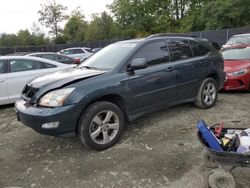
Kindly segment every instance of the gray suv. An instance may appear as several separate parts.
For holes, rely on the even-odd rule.
[[[145,114],[149,113],[182,103],[192,102],[200,108],[206,109],[214,106],[217,99],[218,91],[223,85],[225,78],[223,60],[219,52],[215,49],[205,40],[183,35],[155,35],[145,38],[122,41],[109,45],[92,56],[83,63],[73,68],[64,70],[36,78],[27,83],[22,92],[21,99],[15,103],[18,120],[42,134],[53,135],[64,135],[70,133],[78,134],[82,143],[96,150],[102,150],[110,147],[116,143],[124,130],[126,121],[131,121]]]

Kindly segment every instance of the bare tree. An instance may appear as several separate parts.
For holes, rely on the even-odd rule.
[[[39,20],[38,20],[41,24],[50,29],[50,33],[57,37],[60,30],[60,28],[58,24],[64,20],[67,19],[68,16],[63,12],[68,9],[67,8],[67,7],[60,4],[57,4],[55,0],[51,0],[53,1],[48,1],[47,4],[41,4],[41,10],[37,11],[40,16]]]

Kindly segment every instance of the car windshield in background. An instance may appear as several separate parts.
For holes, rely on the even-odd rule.
[[[226,45],[241,44],[250,44],[250,35],[246,35],[248,36],[236,36],[231,38],[227,41]]]
[[[135,47],[136,47],[138,43],[132,42],[127,42],[125,43],[118,43],[112,44],[99,51],[88,59],[83,62],[83,63],[78,66],[81,67],[86,67],[99,69],[106,70],[110,70],[112,69],[122,62],[123,59],[128,56],[128,54],[132,52]]]
[[[222,52],[223,58],[226,60],[233,60],[246,59],[250,59],[250,47],[245,47],[247,48],[238,48],[226,49],[226,50]]]

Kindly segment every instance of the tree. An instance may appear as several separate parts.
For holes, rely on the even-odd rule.
[[[248,0],[218,0],[214,1],[210,1],[203,7],[201,16],[204,21],[204,24],[205,28],[203,29],[220,29],[245,26],[250,24],[250,19],[249,21],[250,13],[250,1]]]
[[[68,8],[60,4],[57,4],[55,0],[51,0],[53,1],[49,1],[48,4],[41,4],[41,10],[37,11],[40,16],[39,20],[38,20],[41,24],[50,29],[50,33],[57,37],[58,34],[60,30],[59,23],[63,21],[67,18],[67,14],[66,16],[64,12]]]
[[[111,16],[110,16],[105,12],[104,12],[100,14],[102,15],[98,15],[96,14],[92,15],[92,20],[89,24],[87,29],[85,38],[88,40],[102,40],[116,38],[119,36],[119,28],[117,24],[115,23],[114,22]]]
[[[30,33],[27,29],[25,30],[19,30],[19,32],[17,34],[17,39],[18,41],[17,40],[18,45],[22,45],[24,46],[31,45],[31,38],[32,38]]]
[[[0,37],[0,46],[7,47],[12,47],[17,45],[18,40],[16,35],[14,34],[10,34],[2,33]]]
[[[84,21],[84,17],[85,18],[82,12],[78,7],[77,9],[73,10],[69,19],[65,25],[64,29],[64,33],[67,38],[68,38],[69,42],[79,42],[84,40],[85,34],[87,27],[87,23],[88,22]]]
[[[171,25],[174,24],[175,26],[175,20],[171,14],[172,12],[171,6],[172,0],[130,0],[132,1],[124,0],[115,0],[109,7],[114,15],[115,19],[122,29],[124,31],[135,30],[137,36],[142,36],[157,32],[162,32],[173,31],[174,26]]]

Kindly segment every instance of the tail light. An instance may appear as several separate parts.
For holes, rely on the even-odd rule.
[[[81,63],[79,58],[74,58],[74,63],[79,64]]]

